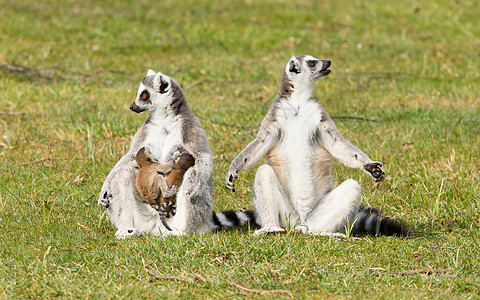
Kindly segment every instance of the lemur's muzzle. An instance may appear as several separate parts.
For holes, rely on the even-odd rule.
[[[140,113],[144,110],[142,109],[137,105],[136,106],[135,102],[130,106],[130,110],[136,113]]]
[[[321,60],[322,64],[322,68],[319,73],[320,73],[321,76],[327,76],[332,71],[327,69],[331,66],[331,61],[329,60]]]

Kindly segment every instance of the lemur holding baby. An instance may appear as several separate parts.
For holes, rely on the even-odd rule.
[[[212,189],[212,178],[213,160],[207,137],[198,119],[191,111],[180,87],[175,80],[164,74],[149,69],[139,86],[136,99],[129,108],[136,113],[148,112],[148,117],[133,137],[128,153],[122,157],[110,172],[104,182],[99,197],[98,204],[105,207],[110,220],[117,228],[116,238],[126,238],[146,233],[169,235],[178,235],[208,232],[215,229],[245,224],[254,218],[252,212],[228,212],[214,213],[211,193]],[[182,182],[166,194],[175,191],[176,214],[166,220],[161,218],[157,210],[143,200],[137,189],[136,184],[139,166],[135,158],[140,149],[147,146],[155,162],[165,165],[172,161],[177,152],[185,150],[194,158],[194,165],[185,172]]]

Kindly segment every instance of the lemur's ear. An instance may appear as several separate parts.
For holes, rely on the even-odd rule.
[[[147,69],[149,70],[147,71],[146,76],[156,75],[156,72],[151,69]]]
[[[167,92],[169,88],[170,82],[169,78],[166,76],[160,73],[158,73],[155,75],[154,82],[154,87],[159,93],[163,94]]]
[[[158,157],[156,156],[159,152],[157,148],[156,149],[155,144],[149,143],[148,143],[144,146],[145,150],[144,152],[146,157],[152,162],[158,162]]]
[[[145,155],[145,147],[141,147],[143,148],[140,148],[136,154],[136,156],[134,157],[138,158],[144,155]]]
[[[300,68],[301,70],[300,63],[296,57],[292,55],[292,56],[289,61],[287,65],[287,70],[292,74],[299,74],[301,73]]]
[[[145,155],[150,158],[152,155],[152,150],[150,145],[148,144],[146,145],[143,147],[142,147],[144,155]]]

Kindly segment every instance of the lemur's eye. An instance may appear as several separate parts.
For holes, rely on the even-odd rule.
[[[148,101],[150,96],[149,92],[146,90],[145,90],[141,93],[140,98],[140,100],[144,101]]]
[[[317,61],[315,60],[311,60],[307,61],[307,63],[308,67],[312,68],[316,66],[317,65]]]

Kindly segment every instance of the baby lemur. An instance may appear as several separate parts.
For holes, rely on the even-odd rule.
[[[136,161],[140,168],[136,180],[136,186],[141,198],[159,212],[160,219],[165,227],[171,231],[165,219],[174,216],[176,212],[176,201],[175,197],[182,183],[185,172],[196,163],[193,156],[186,151],[178,152],[174,154],[173,159],[164,164],[155,161],[149,147],[142,147],[138,152],[136,156]]]

